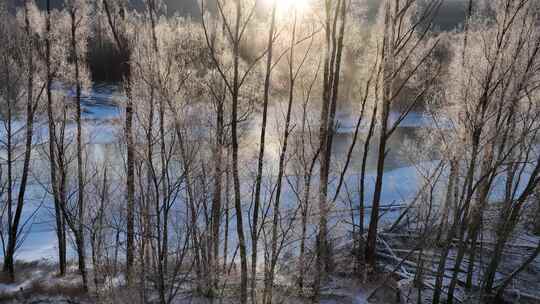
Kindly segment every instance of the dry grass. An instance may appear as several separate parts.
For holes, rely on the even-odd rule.
[[[63,277],[57,276],[57,269],[55,265],[51,263],[40,261],[34,262],[17,262],[15,266],[16,270],[16,277],[15,282],[11,282],[10,278],[5,274],[0,275],[0,283],[5,285],[0,290],[0,303],[11,301],[24,301],[34,296],[52,297],[61,296],[67,298],[83,298],[85,294],[81,286],[79,275],[74,271],[69,272]]]

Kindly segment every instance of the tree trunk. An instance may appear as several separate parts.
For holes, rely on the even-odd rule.
[[[383,66],[383,92],[382,109],[380,119],[380,129],[378,155],[375,184],[366,246],[366,251],[365,255],[366,261],[371,268],[376,267],[376,242],[378,231],[378,224],[384,172],[384,167],[387,151],[386,146],[388,138],[388,123],[390,112],[390,104],[394,95],[393,84],[395,75],[394,66],[394,32],[391,28],[390,6],[387,1],[386,8],[384,30],[384,46],[381,63]]]
[[[71,7],[71,45],[73,54],[75,70],[76,92],[76,100],[77,148],[77,166],[78,188],[78,213],[77,218],[78,224],[77,231],[75,231],[77,247],[79,270],[82,276],[83,284],[83,288],[87,293],[88,289],[88,283],[85,258],[84,215],[85,210],[84,199],[84,175],[83,158],[82,135],[81,108],[81,87],[79,63],[79,55],[77,45],[77,29],[76,10],[78,9]]]
[[[50,164],[51,184],[54,200],[55,207],[56,229],[58,244],[59,270],[60,275],[63,276],[66,270],[66,243],[65,226],[63,222],[61,207],[61,202],[59,185],[57,175],[57,169],[56,150],[55,145],[57,140],[56,135],[56,130],[53,112],[52,85],[53,77],[51,69],[51,43],[50,39],[51,27],[50,12],[51,14],[50,4],[50,0],[46,0],[47,9],[46,20],[46,31],[47,35],[46,42],[46,57],[47,107],[49,134],[49,152]]]
[[[331,269],[330,250],[328,240],[328,219],[329,207],[327,199],[328,191],[328,183],[330,170],[335,117],[338,99],[340,74],[341,70],[341,60],[343,49],[343,42],[345,31],[347,7],[347,0],[338,0],[335,7],[335,13],[333,10],[334,6],[331,1],[325,0],[325,7],[326,19],[325,23],[326,45],[326,54],[324,70],[323,95],[319,136],[321,158],[320,159],[320,177],[318,198],[319,204],[319,231],[317,241],[317,262],[316,266],[318,274],[315,281],[315,298],[319,297],[321,282],[325,280],[327,274]],[[340,27],[338,31],[338,24],[339,18],[341,21]]]
[[[459,161],[454,157],[450,162],[450,171],[448,179],[447,189],[443,209],[436,240],[438,244],[441,240],[443,234],[448,228],[449,220],[448,222],[449,215],[451,208],[455,202],[453,200],[455,197],[455,190],[458,176],[459,168]]]
[[[467,169],[467,175],[465,179],[459,206],[454,218],[454,222],[446,238],[446,244],[439,262],[436,278],[434,294],[432,304],[438,304],[440,300],[446,269],[446,263],[452,244],[454,238],[457,234],[459,237],[459,243],[462,247],[464,244],[463,239],[467,225],[471,200],[474,193],[474,176],[478,155],[480,141],[481,129],[477,129],[472,132],[472,146],[471,157]],[[453,299],[453,291],[449,287],[447,303],[452,303]],[[455,265],[459,265],[463,256],[457,256]],[[455,267],[454,274],[458,271]],[[463,254],[465,253],[460,250]]]
[[[261,188],[265,151],[266,131],[268,106],[270,91],[272,69],[273,51],[275,28],[277,1],[273,2],[270,26],[268,37],[266,71],[264,87],[263,106],[262,120],[261,129],[258,160],[256,181],[255,188],[252,234],[251,283],[251,293],[252,301],[256,301],[256,274],[258,250],[258,246],[259,230],[258,225],[261,196]]]
[[[131,69],[129,61],[129,46],[124,37],[121,37],[119,32],[112,17],[108,0],[103,0],[103,4],[109,25],[112,32],[117,49],[123,56],[125,68],[124,83],[124,88],[127,96],[126,105],[125,129],[124,132],[126,143],[127,154],[126,165],[126,198],[127,202],[126,209],[127,224],[126,235],[126,280],[128,286],[133,286],[133,273],[132,275],[134,260],[134,219],[135,197],[135,175],[133,125],[133,104],[130,85],[131,77]],[[120,13],[122,19],[125,19],[125,13]]]
[[[365,251],[365,243],[363,237],[364,237],[365,229],[365,181],[367,161],[369,150],[374,132],[376,123],[376,118],[378,106],[376,104],[372,114],[369,130],[367,137],[365,143],[364,143],[362,160],[360,180],[359,199],[359,239],[358,237],[359,242],[357,250],[357,260],[360,264],[360,262],[365,262],[366,258]],[[364,268],[364,278],[367,273]]]
[[[240,56],[240,48],[242,13],[242,5],[240,0],[235,1],[236,20],[233,47],[233,75],[232,100],[231,123],[232,151],[232,170],[234,194],[234,201],[237,231],[240,252],[241,268],[240,297],[240,303],[246,304],[248,295],[247,288],[248,277],[246,244],[243,223],[243,212],[242,208],[239,172],[239,161],[238,124],[238,112],[240,81],[239,66]]]
[[[12,209],[13,201],[13,160],[12,135],[12,98],[10,92],[10,72],[7,57],[4,63],[6,79],[5,85],[7,105],[6,129],[7,163],[8,170],[7,183],[7,202],[6,200],[8,216],[8,246],[4,261],[3,271],[7,272],[12,282],[15,281],[13,254],[10,252],[13,251],[11,243],[14,235],[13,231],[19,228],[13,226],[13,213]],[[15,240],[17,235],[15,234]]]
[[[268,270],[265,274],[264,303],[267,304],[272,304],[275,269],[279,256],[278,241],[278,234],[280,214],[280,205],[282,186],[283,177],[285,173],[286,165],[285,161],[287,152],[288,141],[290,134],[290,126],[292,107],[294,96],[295,76],[293,71],[294,61],[294,48],[296,36],[296,11],[295,14],[293,24],[293,29],[291,35],[290,53],[289,60],[289,91],[288,102],[283,141],[279,162],[276,193],[273,209],[272,234],[271,243],[270,265]]]

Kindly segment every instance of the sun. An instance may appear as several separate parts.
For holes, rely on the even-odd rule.
[[[284,15],[289,13],[295,10],[298,12],[306,11],[310,6],[310,2],[313,0],[265,0],[268,4],[272,5],[276,1],[277,9],[280,13],[280,15]]]

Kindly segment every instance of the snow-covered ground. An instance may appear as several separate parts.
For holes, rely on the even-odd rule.
[[[428,128],[436,126],[440,128],[450,127],[450,122],[442,117],[435,118],[434,116],[426,112],[419,112],[411,111],[399,124],[401,128]],[[341,112],[336,114],[336,121],[339,127],[337,131],[339,133],[351,133],[355,131],[358,117],[349,112]],[[367,114],[363,119],[360,126],[360,131],[367,132],[370,122],[370,118]],[[393,125],[400,117],[401,113],[397,112],[390,112],[389,125]]]

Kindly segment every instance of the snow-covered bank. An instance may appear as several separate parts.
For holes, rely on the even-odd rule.
[[[451,122],[446,118],[439,116],[436,117],[429,113],[423,112],[412,111],[398,124],[402,128],[431,128],[435,127],[440,128],[447,128],[451,127]],[[337,132],[347,134],[355,131],[358,120],[358,118],[355,113],[343,112],[336,113],[336,119],[338,127]],[[367,132],[370,124],[370,117],[366,115],[361,122],[359,130],[361,132]],[[402,113],[394,111],[390,113],[389,124],[392,125],[399,119]]]

